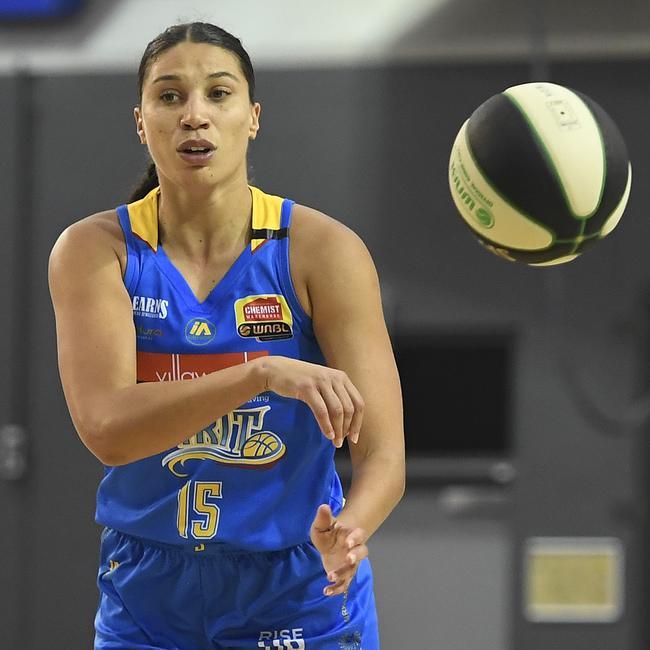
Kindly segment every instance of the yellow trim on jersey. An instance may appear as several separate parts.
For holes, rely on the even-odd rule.
[[[127,206],[133,234],[145,242],[156,252],[158,243],[158,197],[160,193],[160,188],[158,187],[152,190],[143,198]]]
[[[157,251],[158,241],[158,198],[160,194],[160,188],[158,187],[152,190],[143,198],[127,206],[133,234],[148,244],[155,253]],[[284,200],[280,197],[267,194],[255,187],[249,186],[252,197],[252,230],[265,229],[276,230],[280,229],[281,219],[281,207]],[[254,238],[251,242],[251,250],[253,251],[267,240]]]
[[[252,206],[252,229],[267,229],[276,230],[280,229],[281,219],[281,208],[283,201],[282,197],[266,194],[254,186],[249,186],[252,196],[253,201]],[[253,239],[251,242],[251,250],[253,251],[267,240],[265,239]]]

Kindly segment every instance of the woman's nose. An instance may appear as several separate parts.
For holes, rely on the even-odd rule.
[[[185,106],[185,109],[181,118],[181,125],[184,130],[194,130],[208,128],[209,122],[205,106],[201,99],[195,97],[193,98],[189,98]]]

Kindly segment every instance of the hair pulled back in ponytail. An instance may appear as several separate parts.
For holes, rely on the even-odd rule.
[[[211,44],[231,52],[238,58],[241,68],[248,85],[249,97],[251,104],[255,102],[255,73],[249,55],[243,47],[240,40],[225,30],[209,23],[195,22],[171,26],[151,41],[146,47],[141,60],[138,72],[138,94],[141,101],[144,82],[151,63],[163,52],[182,42],[203,43]],[[128,202],[133,202],[142,198],[159,184],[155,164],[152,160],[146,172],[132,193]]]
[[[132,203],[145,197],[150,192],[159,185],[159,182],[155,162],[151,161],[146,171],[132,192],[128,200],[128,203]]]

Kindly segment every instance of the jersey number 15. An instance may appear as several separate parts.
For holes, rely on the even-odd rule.
[[[210,539],[216,536],[219,520],[220,510],[214,501],[222,498],[222,482],[213,482],[188,481],[178,492],[178,509],[177,524],[180,537],[187,538],[190,533],[193,539]]]

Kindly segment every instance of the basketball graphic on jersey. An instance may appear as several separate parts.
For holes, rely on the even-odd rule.
[[[255,458],[259,459],[272,458],[282,446],[280,439],[273,433],[269,431],[263,431],[252,434],[247,440],[242,449],[242,456],[246,458]]]
[[[270,405],[245,409],[237,409],[220,418],[182,443],[162,459],[162,464],[179,477],[187,475],[186,462],[191,461],[203,461],[207,460],[236,467],[256,469],[270,469],[285,455],[286,446],[278,434],[264,428],[264,418],[271,409]]]

